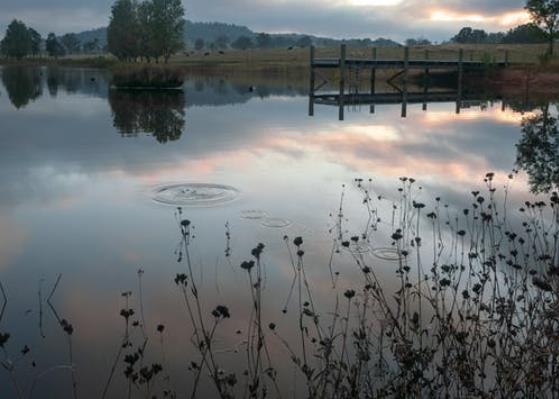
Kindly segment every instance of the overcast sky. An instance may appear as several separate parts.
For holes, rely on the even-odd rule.
[[[389,37],[400,40],[410,37],[424,36],[436,40],[447,39],[462,26],[478,27],[491,31],[505,30],[528,20],[523,8],[526,0],[183,0],[188,19],[195,21],[217,21],[246,25],[255,31],[305,33],[342,38],[355,37]],[[53,31],[58,34],[80,31],[107,25],[109,12],[113,0],[0,0],[0,28],[3,33],[10,20],[17,17],[43,34]]]

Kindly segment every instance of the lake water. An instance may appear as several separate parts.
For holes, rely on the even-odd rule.
[[[107,73],[91,69],[3,68],[0,89],[0,280],[9,299],[0,323],[0,332],[11,333],[4,353],[15,373],[0,370],[0,399],[16,397],[13,375],[26,398],[34,384],[34,398],[70,398],[74,396],[68,364],[74,364],[77,393],[82,398],[100,398],[121,342],[125,323],[119,313],[127,299],[120,294],[131,291],[130,304],[140,318],[138,270],[141,274],[144,328],[149,338],[150,359],[163,364],[165,377],[151,388],[154,392],[170,386],[183,397],[193,382],[189,364],[196,359],[190,326],[181,293],[173,279],[186,268],[180,252],[181,236],[176,214],[178,205],[194,227],[190,254],[206,314],[219,305],[226,305],[232,314],[218,334],[218,345],[227,363],[241,375],[244,367],[234,360],[234,348],[240,349],[251,310],[250,284],[241,266],[258,242],[265,244],[263,257],[265,280],[263,305],[265,323],[274,322],[287,338],[297,334],[291,326],[296,299],[287,300],[294,273],[284,238],[304,237],[306,272],[318,304],[331,307],[337,294],[357,284],[361,274],[352,264],[351,253],[340,253],[332,260],[341,197],[343,192],[343,235],[360,234],[367,212],[354,179],[369,179],[382,216],[379,229],[390,230],[391,203],[397,201],[400,176],[414,177],[419,185],[417,198],[432,204],[436,196],[455,210],[470,203],[470,190],[483,189],[485,173],[494,172],[500,188],[516,165],[517,146],[523,138],[522,119],[541,113],[546,104],[521,105],[525,100],[468,101],[457,115],[455,102],[431,103],[425,112],[420,104],[408,104],[406,118],[401,118],[401,104],[377,105],[373,115],[368,104],[349,106],[340,122],[337,108],[316,104],[311,118],[305,84],[278,79],[253,85],[250,79],[189,78],[181,93],[129,93],[109,90]],[[302,379],[281,359],[282,389],[289,396],[301,390]],[[513,183],[512,201],[521,202],[531,197],[528,175],[521,170]],[[128,385],[124,380],[120,360],[106,397],[125,398]],[[72,324],[72,360],[68,356],[68,340],[47,300],[59,276],[60,281],[50,301],[59,317]],[[371,260],[389,283],[395,265],[388,258],[371,254]],[[390,240],[376,239],[364,250],[382,255]],[[287,359],[284,347],[276,341],[269,343],[273,357]],[[544,166],[543,178],[532,169],[532,183],[556,179]],[[210,386],[202,385],[199,391],[209,396],[216,395]],[[165,325],[164,346],[155,327]]]

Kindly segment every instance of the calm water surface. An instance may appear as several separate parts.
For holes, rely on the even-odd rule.
[[[219,303],[229,306],[232,316],[218,342],[225,351],[240,346],[242,339],[234,333],[244,328],[251,308],[247,282],[239,266],[258,242],[265,243],[266,296],[264,305],[267,322],[275,321],[289,338],[292,313],[282,314],[293,275],[283,237],[304,236],[309,278],[318,301],[330,307],[334,299],[329,269],[334,221],[343,191],[347,232],[358,231],[366,214],[354,178],[372,178],[374,193],[387,199],[378,206],[390,215],[391,199],[397,198],[398,177],[414,176],[422,187],[420,196],[427,202],[437,196],[457,209],[469,201],[469,191],[481,187],[484,174],[490,170],[502,179],[515,167],[523,117],[539,112],[537,107],[516,111],[498,101],[472,103],[457,116],[454,102],[430,104],[426,113],[420,105],[408,105],[407,118],[401,118],[400,105],[377,105],[375,114],[369,113],[369,106],[347,108],[344,122],[339,122],[337,108],[315,105],[315,117],[309,117],[305,86],[278,81],[252,86],[251,80],[189,79],[182,93],[124,93],[109,90],[106,73],[87,69],[3,69],[0,90],[0,279],[9,298],[0,331],[10,333],[9,356],[16,361],[18,382],[27,392],[35,380],[34,397],[70,398],[73,394],[68,370],[55,367],[69,364],[66,338],[45,300],[60,274],[61,280],[52,300],[58,314],[73,324],[73,358],[80,397],[100,397],[123,333],[121,292],[132,291],[132,306],[138,310],[138,269],[143,269],[143,299],[147,330],[153,338],[151,357],[164,363],[172,386],[182,395],[190,390],[189,362],[193,360],[189,324],[174,277],[185,270],[176,251],[180,238],[172,200],[187,201],[182,211],[195,227],[192,256],[208,312]],[[333,265],[340,289],[350,287],[360,277],[347,255],[339,254]],[[530,193],[523,172],[514,182],[513,200],[523,201]],[[8,372],[0,370],[0,398],[16,398]],[[123,397],[126,388],[120,365],[107,397]],[[292,367],[287,366],[283,384],[287,393],[298,390]],[[377,257],[374,261],[381,273],[392,276],[393,264]],[[165,324],[165,357],[155,331],[158,324]],[[270,345],[278,359],[285,357],[279,344]],[[204,188],[204,184],[228,186],[224,199],[219,186]],[[196,197],[196,205],[213,205],[188,207],[188,198]],[[17,354],[27,344],[31,351],[23,357]],[[172,192],[163,192],[164,202],[154,199],[171,185]],[[379,249],[390,242],[374,242]]]

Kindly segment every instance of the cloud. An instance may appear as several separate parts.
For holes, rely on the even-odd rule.
[[[309,0],[303,2],[297,0],[189,0],[183,2],[189,19],[197,21],[220,21],[246,25],[257,31],[280,32],[295,32],[337,37],[371,37],[388,36],[401,40],[413,36],[426,36],[438,40],[446,39],[457,31],[460,23],[472,25],[489,30],[506,29],[526,19],[523,12],[524,0],[499,0],[490,2],[479,0]],[[112,0],[102,0],[93,2],[84,0],[8,0],[0,16],[0,29],[4,29],[11,19],[18,17],[44,34],[53,31],[59,34],[71,31],[77,31],[99,27],[107,24]]]

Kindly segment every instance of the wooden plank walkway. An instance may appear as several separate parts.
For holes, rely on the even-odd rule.
[[[465,60],[463,49],[458,49],[456,60],[442,60],[430,59],[428,51],[423,59],[410,59],[410,47],[403,47],[403,59],[395,60],[379,59],[376,48],[372,48],[371,59],[356,59],[347,57],[347,46],[343,43],[340,48],[340,57],[334,59],[330,58],[320,59],[316,57],[316,51],[314,46],[310,47],[309,116],[314,115],[314,104],[335,105],[339,106],[339,119],[344,120],[344,106],[371,104],[371,111],[374,111],[374,104],[387,104],[402,103],[402,117],[407,116],[407,103],[423,103],[425,109],[428,102],[456,102],[456,112],[459,113],[463,103],[463,82],[464,72],[470,70],[482,70],[490,66],[501,68],[509,67],[509,50],[505,51],[503,60],[498,62],[494,61],[489,63],[471,60]],[[428,88],[422,93],[408,93],[409,71],[412,69],[424,71],[427,77],[432,70],[455,70],[457,74],[457,88],[455,93],[428,93]],[[352,70],[365,70],[370,72],[370,93],[363,94],[357,93],[346,93],[349,74]],[[397,78],[401,79],[401,89],[399,93],[376,93],[376,69],[389,69],[397,72],[387,81],[391,84]],[[339,71],[339,94],[316,94],[329,81],[324,76],[320,75],[323,81],[317,88],[316,79],[319,69],[334,69]]]
[[[311,64],[311,68],[334,69],[338,69],[344,66],[349,69],[406,69],[406,60],[375,60],[353,59],[347,59],[344,61],[340,59],[315,59]],[[461,64],[464,69],[480,69],[485,68],[489,65],[483,62],[474,61],[430,60],[409,60],[407,63],[407,69],[431,69],[458,69]],[[507,61],[491,63],[490,65],[501,68],[509,66]]]
[[[404,99],[404,93],[388,93],[366,94],[346,94],[343,98],[338,94],[328,94],[314,95],[312,99],[315,104],[337,106],[341,103],[347,106],[377,104],[375,105],[390,104],[401,104]],[[407,104],[440,103],[456,102],[459,94],[455,91],[450,91],[448,92],[429,93],[419,92],[407,93]],[[473,100],[471,99],[462,99],[465,100]]]

